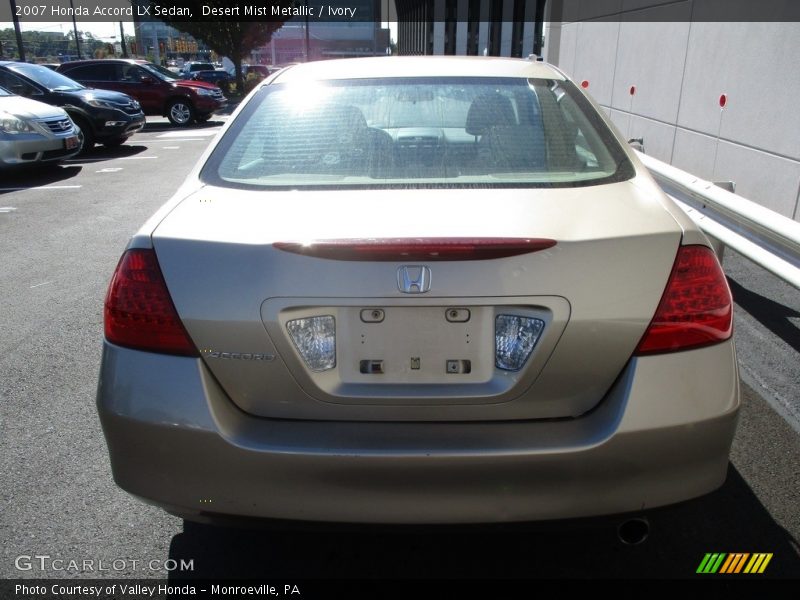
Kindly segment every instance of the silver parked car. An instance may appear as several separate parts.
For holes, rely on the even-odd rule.
[[[625,513],[690,499],[722,485],[739,406],[739,384],[732,335],[732,300],[724,274],[704,235],[662,192],[590,98],[554,66],[515,58],[389,57],[311,63],[290,67],[267,79],[245,99],[174,197],[133,237],[113,276],[105,303],[105,339],[97,401],[116,481],[124,490],[186,518],[211,521],[227,515],[341,522],[428,523],[507,522]]]
[[[81,149],[80,132],[63,109],[30,99],[15,95],[0,86],[0,168],[47,162],[56,162],[75,156]]]

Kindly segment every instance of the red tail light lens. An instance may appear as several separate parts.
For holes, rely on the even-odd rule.
[[[109,287],[105,302],[104,313],[105,338],[111,343],[140,350],[181,355],[196,356],[197,351],[182,324],[171,299],[154,251],[145,249],[133,249],[125,252],[117,267]]]
[[[652,321],[635,353],[639,355],[662,353],[701,347],[725,341],[732,336],[732,297],[727,281],[720,265],[712,250],[704,246],[682,246],[679,251],[665,291]]]
[[[442,261],[485,260],[509,257],[538,251],[550,248],[556,245],[556,241],[549,239],[503,238],[383,238],[379,239],[340,239],[318,240],[309,243],[295,242],[275,242],[273,246],[284,251],[320,258],[348,261],[383,261],[388,262],[411,261]]]

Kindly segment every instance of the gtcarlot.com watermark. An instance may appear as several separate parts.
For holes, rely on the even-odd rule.
[[[182,559],[178,560],[169,558],[164,560],[159,559],[145,560],[124,558],[104,559],[96,559],[55,557],[43,554],[20,555],[15,558],[14,565],[18,571],[31,572],[76,574],[109,573],[125,573],[151,571],[156,572],[183,572],[194,571],[194,559],[188,560]]]

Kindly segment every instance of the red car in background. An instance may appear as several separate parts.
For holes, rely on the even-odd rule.
[[[99,59],[68,62],[60,65],[57,71],[89,87],[119,91],[136,98],[146,115],[166,116],[174,125],[183,126],[194,122],[203,123],[226,105],[227,100],[218,86],[205,82],[185,80],[167,69],[143,60],[127,59]]]

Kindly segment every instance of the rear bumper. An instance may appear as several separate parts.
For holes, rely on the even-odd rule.
[[[227,398],[199,360],[151,354],[105,345],[98,392],[98,409],[108,444],[115,481],[129,493],[188,518],[211,518],[220,515],[320,521],[402,523],[486,523],[569,518],[639,511],[700,496],[719,487],[724,481],[739,405],[739,388],[733,343],[729,342],[701,350],[632,360],[602,403],[589,414],[573,420],[484,423],[361,423],[276,420],[252,417],[239,410]]]

